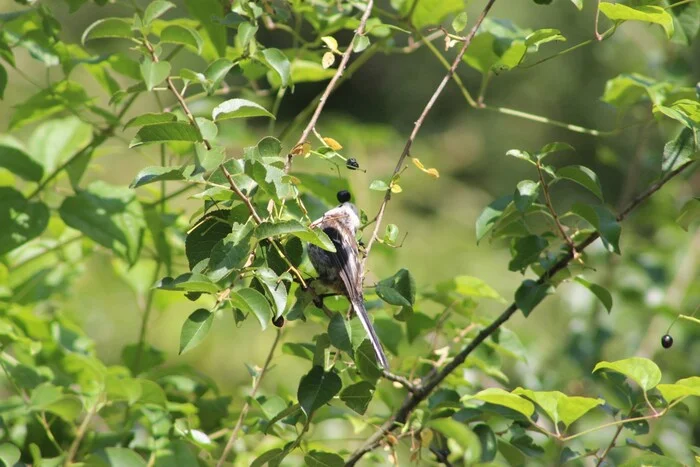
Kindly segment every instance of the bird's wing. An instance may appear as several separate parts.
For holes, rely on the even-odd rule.
[[[330,225],[326,224],[323,228],[324,233],[330,238],[336,249],[335,253],[327,252],[338,272],[355,313],[362,324],[374,349],[378,363],[385,369],[389,368],[388,361],[383,349],[365,308],[362,290],[362,275],[357,244],[351,231],[341,223],[335,222]]]

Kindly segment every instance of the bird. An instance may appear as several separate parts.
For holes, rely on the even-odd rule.
[[[378,364],[384,369],[389,370],[388,360],[365,307],[362,288],[363,274],[356,234],[360,226],[360,219],[357,207],[350,202],[351,194],[346,190],[342,190],[337,193],[339,205],[325,212],[323,216],[310,224],[310,228],[320,228],[331,240],[335,248],[336,252],[330,252],[312,244],[308,246],[309,259],[317,272],[322,283],[332,289],[347,296],[349,300],[353,311],[360,321],[374,350]]]

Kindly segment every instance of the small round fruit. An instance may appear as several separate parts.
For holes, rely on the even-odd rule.
[[[337,192],[337,198],[340,203],[342,203],[349,202],[351,198],[351,195],[349,191],[345,190],[341,190]]]
[[[661,338],[661,343],[662,347],[666,349],[670,348],[673,344],[673,339],[671,335],[667,334]]]
[[[351,170],[355,170],[359,169],[359,164],[355,158],[348,158],[346,162],[346,167]]]
[[[284,317],[281,316],[273,320],[273,324],[278,328],[282,328],[285,322],[285,321]]]

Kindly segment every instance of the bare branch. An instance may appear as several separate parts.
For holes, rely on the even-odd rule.
[[[435,103],[454,74],[478,29],[496,0],[489,0],[472,28],[464,40],[462,47],[456,57],[451,66],[431,97],[417,120],[400,156],[393,173],[392,178],[400,172],[406,157],[408,157],[413,143],[425,120],[432,109]],[[370,238],[367,244],[365,257],[362,263],[363,270],[372,247],[376,240],[386,208],[386,206],[391,198],[391,190],[388,189],[381,204],[376,218],[376,222]]]
[[[343,54],[341,60],[335,73],[319,100],[318,104],[309,122],[303,131],[295,147],[304,143],[307,139],[314,128],[331,93],[341,77],[347,65],[353,50],[353,46],[356,39],[364,34],[366,24],[372,10],[374,4],[374,0],[368,0],[359,25],[352,40]],[[294,155],[290,152],[285,163],[284,171],[289,173]]]

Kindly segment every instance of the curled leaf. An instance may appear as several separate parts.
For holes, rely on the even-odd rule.
[[[423,165],[419,159],[415,158],[411,158],[412,161],[415,166],[420,170],[435,178],[439,178],[439,173],[437,169],[433,168],[427,168]]]
[[[326,145],[335,151],[341,150],[343,147],[339,142],[332,138],[328,137],[324,137],[323,140]]]

